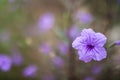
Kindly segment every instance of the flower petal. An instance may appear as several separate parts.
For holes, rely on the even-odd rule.
[[[83,45],[84,47],[86,45],[85,41],[85,37],[80,37],[82,36],[78,37],[73,41],[72,46],[73,48],[77,49],[81,49]]]
[[[98,46],[94,48],[91,52],[94,54],[93,59],[97,61],[99,61],[105,58],[106,58],[107,55],[106,52],[105,48],[101,47],[98,47]]]
[[[95,36],[96,34],[96,38],[94,43],[96,44],[94,45],[102,46],[100,47],[104,46],[105,42],[106,43],[107,38],[101,33],[96,33]]]
[[[81,36],[87,36],[91,34],[95,34],[95,32],[90,28],[88,29],[83,29],[81,33]]]
[[[79,59],[87,63],[88,61],[89,63],[92,59],[92,54],[89,49],[86,48],[86,47],[82,47],[84,48],[78,51],[79,57]]]
[[[89,43],[87,44],[93,43],[94,37],[95,39],[95,35],[96,33],[90,28],[88,29],[83,29],[81,33],[81,36],[83,36],[87,38],[86,42]]]
[[[85,62],[86,63],[90,62],[92,59],[92,57],[88,56],[86,56],[82,58],[79,57],[79,59]]]

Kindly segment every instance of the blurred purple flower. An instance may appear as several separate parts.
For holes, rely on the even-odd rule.
[[[50,45],[46,43],[42,43],[40,46],[40,51],[44,54],[49,54],[51,51],[52,50]]]
[[[103,47],[106,42],[107,38],[101,33],[96,33],[91,29],[83,29],[81,33],[81,36],[77,37],[74,41],[73,40],[72,47],[78,50],[79,58],[79,59],[84,61],[85,62],[89,62],[93,59],[97,61],[99,61],[105,58],[106,58],[107,55],[106,52],[105,48]]]
[[[35,65],[31,65],[27,66],[25,69],[24,67],[23,74],[26,78],[27,77],[34,77],[36,74],[37,70],[37,66]]]
[[[120,40],[116,41],[113,43],[116,45],[120,45]]]
[[[43,75],[41,80],[55,80],[53,75],[51,74],[45,74],[47,75]]]
[[[89,23],[93,21],[93,17],[90,13],[86,12],[78,12],[76,16],[79,20],[81,23]]]
[[[54,25],[55,19],[53,14],[51,13],[45,13],[41,16],[40,17],[38,21],[38,27],[39,27],[41,31],[45,32],[52,28]]]
[[[94,65],[92,68],[92,73],[95,74],[99,74],[101,72],[102,68],[100,65]]]
[[[13,53],[12,58],[13,65],[14,64],[18,66],[22,64],[23,63],[23,59],[21,55],[19,54],[21,53]]]
[[[73,26],[70,28],[69,35],[71,39],[74,39],[81,34],[79,34],[80,31],[78,27],[77,26]]]
[[[52,60],[53,64],[57,67],[63,67],[64,65],[64,60],[63,62],[62,58],[58,57],[54,57]]]
[[[94,80],[94,78],[92,77],[87,77],[83,80]]]
[[[10,57],[6,55],[1,55],[0,53],[0,70],[4,71],[5,72],[10,70],[12,65],[12,62]]]
[[[67,43],[61,42],[63,43],[59,43],[58,46],[59,50],[61,54],[67,54],[68,52],[69,47]]]

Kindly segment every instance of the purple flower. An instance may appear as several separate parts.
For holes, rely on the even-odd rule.
[[[39,27],[41,31],[45,31],[45,32],[52,28],[54,25],[55,20],[54,19],[54,15],[51,13],[47,13],[43,14],[39,19],[38,22],[38,27]]]
[[[10,57],[6,55],[1,55],[0,53],[0,70],[4,71],[5,72],[10,70],[12,65],[12,62]]]
[[[107,55],[106,52],[105,48],[103,47],[106,42],[107,38],[101,33],[96,33],[91,29],[83,29],[81,33],[81,36],[77,37],[74,41],[73,40],[72,47],[78,50],[79,59],[85,62],[89,62],[93,59],[94,60],[99,61],[105,58],[106,58]]]
[[[30,65],[26,67],[23,71],[23,75],[26,77],[34,77],[36,74],[37,70],[37,66],[35,65]]]

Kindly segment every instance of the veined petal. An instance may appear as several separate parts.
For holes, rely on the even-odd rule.
[[[88,56],[86,56],[82,58],[79,57],[79,59],[85,62],[86,63],[90,62],[92,59],[92,57]]]
[[[105,58],[106,58],[107,54],[106,55],[106,51],[104,47],[97,47],[99,46],[95,47],[92,51],[93,55],[94,53],[93,59],[97,61],[99,61]]]
[[[81,33],[81,36],[83,36],[87,38],[87,42],[88,44],[92,43],[94,38],[95,38],[95,34],[97,34],[90,28],[88,29],[83,29]]]
[[[90,28],[88,29],[83,29],[81,33],[81,36],[87,36],[91,34],[95,34],[95,32]]]
[[[86,47],[82,47],[84,48],[78,51],[79,57],[79,59],[87,63],[88,61],[89,63],[92,59],[92,54],[89,49],[86,48]]]
[[[101,33],[96,33],[95,36],[96,34],[96,38],[94,43],[96,44],[94,45],[101,46],[102,48],[102,45],[103,47],[106,42],[107,38]]]
[[[85,41],[85,37],[80,37],[82,36],[78,37],[73,41],[72,46],[73,48],[77,49],[81,49],[83,45],[84,47],[86,45]]]

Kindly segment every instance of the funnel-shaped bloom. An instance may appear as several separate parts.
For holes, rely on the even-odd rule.
[[[93,59],[97,61],[99,61],[105,58],[106,58],[107,55],[106,52],[105,48],[103,47],[106,42],[107,38],[101,33],[96,33],[91,29],[84,29],[83,31],[82,29],[81,36],[77,37],[74,41],[73,40],[72,47],[78,50],[79,58],[79,59],[84,61],[85,62],[89,62]]]

